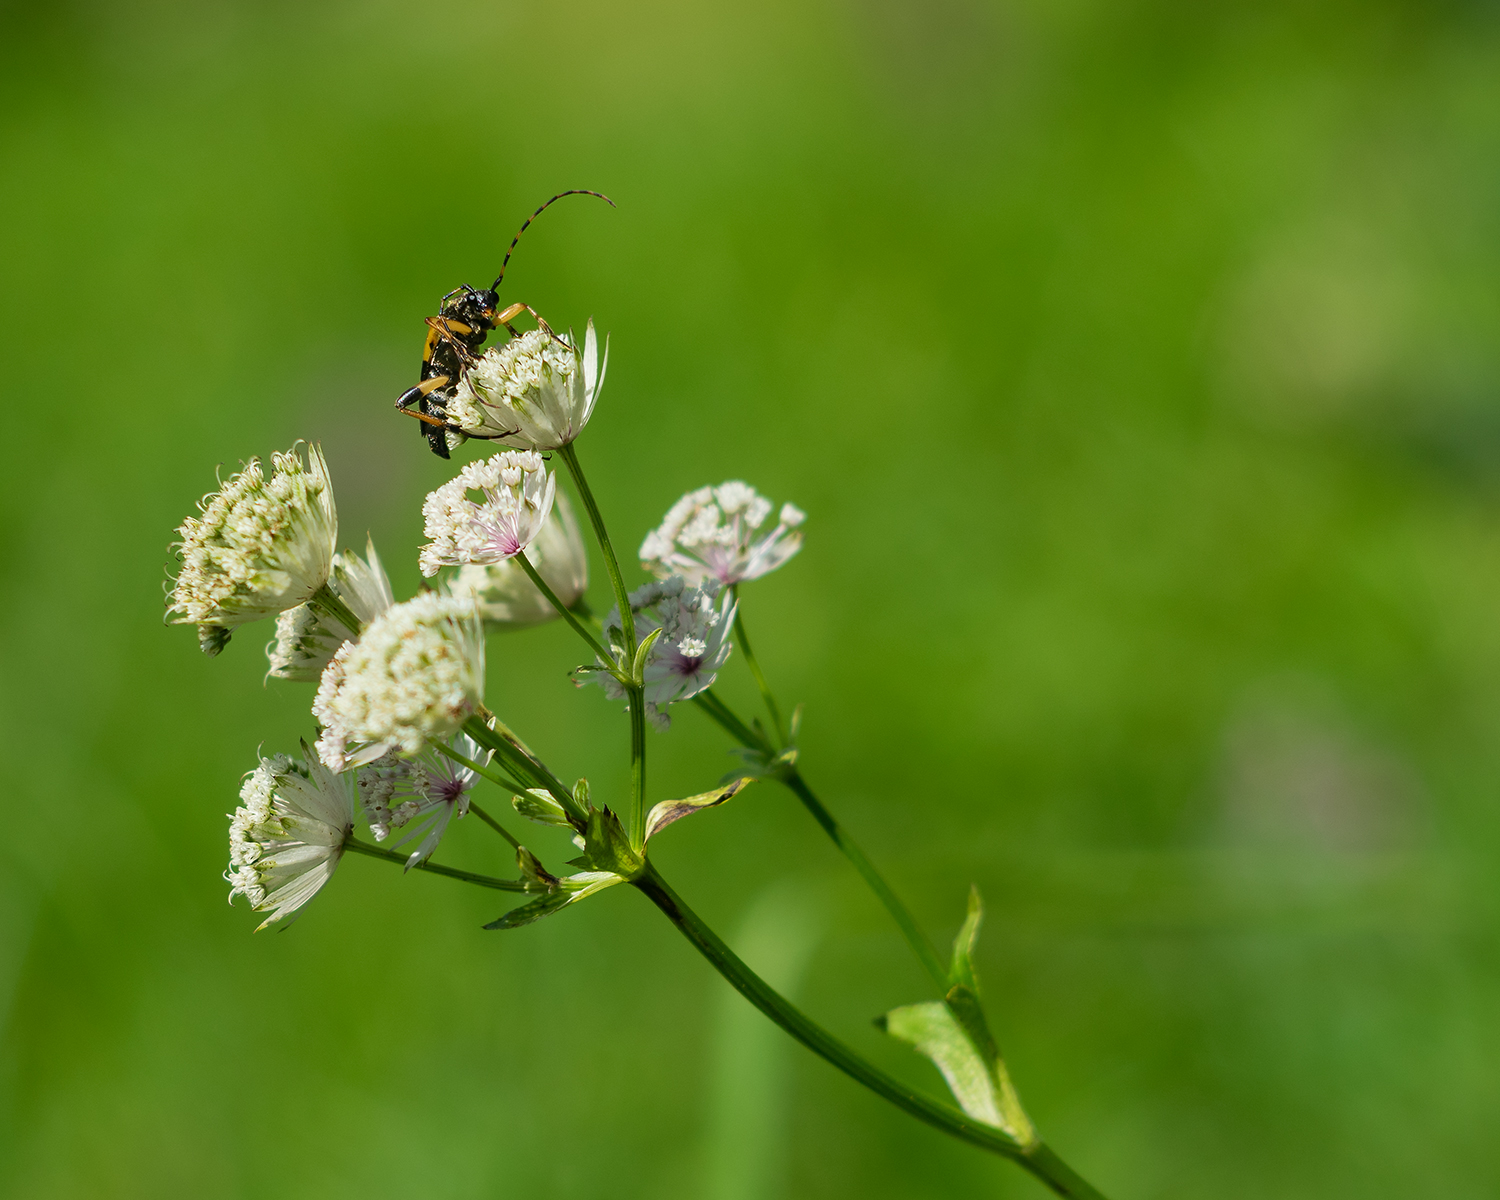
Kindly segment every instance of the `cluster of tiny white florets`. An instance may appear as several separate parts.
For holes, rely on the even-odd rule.
[[[284,918],[306,904],[334,872],[353,824],[352,792],[348,781],[339,779],[319,763],[278,755],[264,759],[246,778],[241,790],[241,805],[231,817],[229,868],[224,877],[231,883],[230,899],[245,894],[254,911],[274,910],[259,929]]]
[[[466,563],[448,583],[451,594],[473,598],[485,623],[503,628],[521,628],[554,619],[559,614],[513,559],[491,564]],[[567,497],[559,492],[555,499],[553,510],[534,541],[526,550],[527,558],[564,606],[572,607],[583,597],[588,581],[587,551]]]
[[[277,638],[266,647],[270,663],[269,676],[293,681],[316,682],[340,646],[356,637],[358,632],[324,611],[305,604],[281,613],[277,619]],[[367,624],[394,603],[390,584],[374,548],[373,541],[368,541],[365,561],[345,550],[334,558],[327,585],[361,623]]]
[[[429,494],[423,506],[425,536],[432,540],[420,550],[419,561],[423,575],[433,576],[445,565],[501,563],[526,549],[541,532],[554,502],[556,481],[538,452],[507,451],[485,460],[466,464],[458,476]],[[472,490],[482,493],[483,499],[476,503],[467,496]]]
[[[169,614],[177,613],[176,622],[198,624],[201,644],[208,654],[218,653],[236,626],[304,604],[327,580],[337,539],[337,517],[327,467],[319,448],[310,447],[306,464],[295,450],[273,455],[273,473],[268,480],[259,459],[253,459],[223,486],[200,501],[201,516],[187,518],[179,528],[178,553],[182,564],[170,597]]]
[[[798,527],[805,521],[805,514],[789,502],[782,507],[778,525],[758,538],[756,534],[772,511],[772,503],[744,482],[730,481],[716,487],[705,487],[685,495],[669,510],[661,527],[646,536],[639,553],[644,566],[660,577],[682,575],[694,584],[711,577],[726,587],[757,578],[782,565],[801,549],[802,535]]]
[[[446,738],[481,706],[484,674],[484,631],[472,601],[433,593],[391,607],[368,626],[359,640],[342,646],[323,673],[312,711],[324,728],[317,749],[324,762],[336,771],[374,761],[392,749],[416,755],[429,740]]]
[[[650,649],[643,672],[646,713],[659,729],[669,726],[668,705],[689,699],[711,686],[732,651],[732,631],[736,609],[727,591],[718,604],[721,588],[713,579],[693,587],[681,575],[643,586],[629,595],[639,642],[659,627],[662,632]],[[625,690],[609,672],[590,672],[585,681],[598,681],[613,699],[625,698]],[[605,635],[618,644],[621,634],[620,616],[616,609],[604,620]]]
[[[607,366],[607,347],[601,364],[594,326],[590,320],[581,353],[572,338],[564,339],[545,329],[531,330],[485,352],[463,375],[446,407],[447,418],[467,433],[500,441],[504,445],[545,452],[568,445],[580,434],[591,416]]]
[[[422,839],[407,861],[408,869],[432,855],[452,820],[466,815],[469,808],[469,792],[479,775],[430,747],[415,758],[403,758],[391,752],[358,772],[358,789],[362,811],[377,841],[385,841],[395,829],[408,829],[394,844],[397,848],[418,838]],[[464,734],[451,739],[451,747],[465,758],[485,766],[492,755]]]

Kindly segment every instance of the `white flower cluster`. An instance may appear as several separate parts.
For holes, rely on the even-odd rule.
[[[629,594],[639,642],[656,629],[663,631],[649,650],[643,672],[646,713],[658,730],[669,728],[668,705],[689,699],[711,686],[732,651],[732,632],[736,608],[726,590],[716,607],[721,588],[712,580],[693,587],[680,575],[663,581],[649,584]],[[584,681],[598,681],[612,699],[626,698],[623,686],[608,671],[590,671]],[[620,613],[614,609],[603,623],[606,637],[618,645],[622,635]]]
[[[684,496],[669,510],[661,527],[646,536],[639,553],[644,566],[662,578],[680,574],[693,584],[711,578],[726,587],[763,576],[786,562],[800,550],[805,514],[790,503],[783,504],[778,525],[760,537],[755,536],[772,511],[772,503],[744,482],[730,481],[715,487],[703,487]]]
[[[452,735],[482,704],[484,672],[484,632],[473,603],[457,597],[426,594],[388,609],[368,626],[358,641],[344,643],[324,671],[312,711],[324,728],[317,749],[324,762],[336,771],[374,761],[394,749],[413,756],[429,741]]]
[[[217,655],[236,626],[298,606],[309,599],[327,582],[337,539],[337,516],[326,464],[319,448],[312,446],[305,464],[296,449],[273,455],[273,472],[269,480],[257,458],[200,503],[201,516],[187,518],[178,529],[181,540],[176,546],[182,565],[171,594],[168,612],[179,614],[175,623],[197,624],[204,652]]]
[[[268,676],[295,681],[316,682],[340,646],[358,636],[358,630],[347,628],[343,621],[305,604],[281,613],[277,620],[277,638],[266,647],[270,665]],[[389,581],[377,555],[372,541],[368,541],[365,561],[347,551],[335,556],[327,583],[329,588],[360,622],[367,624],[391,606],[394,601]]]
[[[581,354],[572,338],[564,339],[545,329],[531,330],[487,351],[463,375],[446,407],[448,419],[469,434],[496,440],[507,446],[544,452],[567,446],[579,436],[592,414],[607,369],[608,347],[600,363],[596,333],[590,320]]]
[[[513,558],[492,564],[466,563],[448,585],[451,594],[474,600],[485,623],[502,628],[521,628],[552,620],[558,615],[551,602],[541,593]],[[564,606],[572,607],[583,597],[588,581],[588,554],[567,496],[558,493],[552,511],[535,540],[526,550],[527,558]]]
[[[483,461],[466,464],[458,476],[429,494],[423,507],[425,536],[432,540],[420,550],[419,561],[423,575],[434,576],[444,565],[489,564],[504,561],[526,549],[541,532],[554,502],[556,481],[537,452],[506,451]],[[478,503],[467,498],[470,491],[482,492],[483,499]]]
[[[229,869],[224,876],[231,885],[230,897],[245,895],[254,911],[274,910],[258,928],[262,929],[303,907],[334,873],[353,825],[353,791],[349,780],[337,777],[316,760],[302,760],[279,755],[264,759],[247,777],[241,791],[242,804],[231,817]]]
[[[411,760],[389,753],[358,772],[358,789],[362,811],[377,841],[385,841],[394,829],[412,828],[393,845],[399,847],[419,837],[421,842],[407,860],[408,869],[431,856],[452,820],[468,814],[469,792],[479,775],[430,747]],[[450,746],[465,758],[485,766],[492,756],[465,734],[451,740]]]

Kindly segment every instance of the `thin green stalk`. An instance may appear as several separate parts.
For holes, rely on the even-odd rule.
[[[1040,1142],[1028,1149],[997,1128],[975,1120],[949,1105],[932,1099],[901,1084],[820,1027],[757,976],[668,886],[649,863],[643,874],[632,883],[649,898],[737,991],[796,1040],[860,1083],[910,1115],[953,1136],[1017,1162],[1060,1196],[1084,1200],[1105,1200],[1100,1194]]]
[[[363,624],[326,582],[307,602],[310,607],[338,621],[356,637],[361,633]]]
[[[535,889],[525,881],[501,879],[442,866],[427,860],[414,864],[414,868],[492,889],[513,892],[528,892]],[[405,866],[409,856],[367,844],[350,837],[345,840],[344,848],[370,857],[394,862]]]
[[[733,585],[731,589],[735,610],[734,631],[747,664],[758,686],[771,719],[779,749],[787,744],[787,731],[768,683],[753,652],[743,618],[738,606],[738,585]]]
[[[521,850],[521,843],[502,825],[470,798],[468,809],[499,834],[516,850]]]
[[[447,757],[474,772],[512,795],[520,796],[526,794],[526,789],[500,775],[486,766],[471,759],[444,743],[434,742],[434,746]]]
[[[776,773],[775,777],[792,791],[875,893],[900,929],[914,954],[944,995],[950,986],[946,968],[941,958],[906,906],[846,831],[812,791],[795,767],[791,766]],[[739,719],[719,697],[708,690],[696,698],[700,707],[746,747],[766,754],[769,750],[765,741]]]
[[[600,659],[607,663],[615,661],[613,656],[599,643],[571,610],[563,605],[561,601],[522,551],[515,556],[516,560],[537,588],[567,622],[585,641]]]
[[[570,789],[502,726],[493,730],[479,715],[468,719],[463,727],[465,732],[478,743],[493,751],[514,772],[524,780],[529,778],[549,792],[572,818],[581,821],[588,819]]]
[[[569,469],[600,547],[619,611],[624,642],[624,664],[633,664],[637,647],[635,620],[617,557],[613,549],[602,515],[579,462],[573,444],[558,448],[557,452]],[[646,778],[644,690],[637,686],[626,686],[631,720],[631,772],[630,825],[632,844],[638,849],[644,845]]]

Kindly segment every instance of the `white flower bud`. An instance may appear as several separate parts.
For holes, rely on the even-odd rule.
[[[334,873],[353,825],[353,794],[350,781],[333,775],[320,762],[279,755],[262,759],[259,767],[248,775],[241,791],[242,804],[231,817],[229,869],[224,876],[232,885],[230,896],[245,895],[254,911],[274,910],[257,929],[262,929],[303,907]]]
[[[424,503],[424,533],[431,541],[420,550],[419,561],[423,575],[434,576],[443,565],[490,564],[501,562],[526,549],[539,536],[554,503],[556,481],[539,453],[507,451],[482,461],[467,464],[457,477],[430,493]],[[469,490],[482,492],[483,499],[477,503],[467,498]]]
[[[495,564],[465,564],[448,585],[451,594],[474,598],[484,622],[502,628],[522,628],[557,618],[557,611],[512,559]],[[584,595],[588,580],[587,550],[566,495],[558,494],[551,514],[526,553],[529,561],[565,606],[572,607]]]
[[[277,619],[277,638],[266,647],[270,665],[268,676],[294,681],[315,682],[341,645],[358,635],[335,617],[305,604],[281,613]],[[334,557],[327,586],[364,625],[394,604],[391,588],[372,542],[368,541],[365,562],[347,550]]]
[[[336,771],[371,762],[393,749],[409,755],[419,753],[428,742],[449,737],[481,706],[484,674],[483,628],[472,601],[430,593],[392,607],[372,621],[357,641],[344,643],[323,673],[312,711],[324,729],[317,748],[323,762]]]
[[[181,614],[174,622],[197,624],[205,653],[216,654],[236,626],[293,608],[305,602],[328,581],[337,535],[337,516],[326,463],[318,447],[309,447],[305,466],[296,449],[273,456],[273,475],[267,480],[259,459],[253,459],[216,492],[200,501],[201,516],[187,518],[178,530],[182,540],[175,545],[182,565],[172,590],[168,612]]]
[[[729,481],[716,488],[705,487],[684,496],[669,510],[661,527],[646,536],[639,553],[644,566],[662,579],[677,574],[696,584],[711,578],[726,587],[760,577],[782,565],[801,549],[802,535],[797,529],[805,520],[805,514],[789,502],[781,508],[779,525],[759,538],[755,536],[772,511],[772,503],[742,481]]]
[[[581,354],[571,335],[565,340],[542,330],[529,331],[485,352],[461,377],[453,398],[446,403],[446,417],[469,434],[489,437],[511,447],[546,452],[570,444],[580,434],[590,418],[607,368],[608,346],[600,363],[596,333],[590,320]]]

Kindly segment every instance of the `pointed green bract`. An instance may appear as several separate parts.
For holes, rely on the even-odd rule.
[[[495,921],[483,926],[488,930],[500,930],[513,929],[535,922],[599,891],[626,881],[623,877],[611,872],[583,872],[557,880],[555,889],[548,894],[512,910]]]
[[[753,780],[741,777],[722,787],[690,797],[663,801],[652,807],[647,817],[644,836],[647,840],[669,825],[696,812],[722,804]]]
[[[971,885],[966,918],[954,942],[951,967],[949,973],[950,985],[966,987],[977,997],[980,992],[973,968],[972,959],[977,943],[978,931],[983,919],[983,905],[977,886]]]
[[[571,827],[571,823],[564,809],[545,789],[529,789],[525,795],[516,795],[512,797],[512,806],[519,815],[538,824],[565,827]]]

